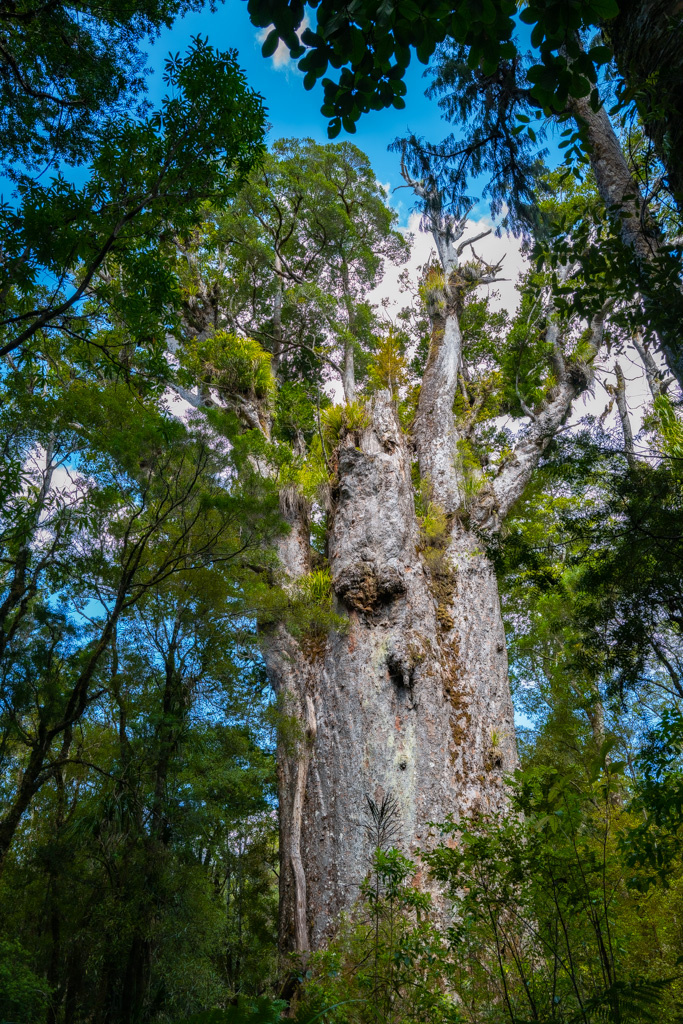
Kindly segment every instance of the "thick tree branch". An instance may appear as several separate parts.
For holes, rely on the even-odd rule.
[[[634,449],[633,435],[626,401],[625,380],[622,368],[618,360],[615,365],[616,384],[615,391],[616,402],[621,424],[624,442],[624,448],[627,460],[631,469],[637,465]]]
[[[643,365],[648,386],[653,400],[666,391],[672,379],[670,378],[666,379],[662,371],[658,368],[655,360],[650,350],[646,345],[641,331],[636,331],[631,338]]]
[[[591,321],[591,335],[588,352],[581,360],[568,361],[564,373],[539,410],[535,411],[533,420],[524,432],[511,455],[501,464],[495,477],[480,493],[470,509],[470,520],[479,533],[492,538],[497,535],[505,517],[523,493],[545,450],[564,422],[576,397],[589,386],[593,378],[592,364],[601,346],[604,330],[604,321],[607,309],[603,308]]]
[[[569,98],[569,109],[579,126],[586,134],[590,147],[590,159],[599,192],[608,210],[617,216],[623,242],[633,253],[646,279],[659,266],[669,263],[670,257],[659,228],[652,217],[635,176],[631,172],[609,117],[603,105],[595,112],[589,98]],[[683,349],[677,332],[660,332],[660,341],[670,369],[683,387]],[[674,274],[677,283],[670,291],[671,300],[680,305],[683,288],[678,270]]]

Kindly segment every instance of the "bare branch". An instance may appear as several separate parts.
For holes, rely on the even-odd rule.
[[[479,233],[472,238],[465,241],[458,247],[457,252],[459,257],[467,247],[472,245],[476,242],[492,233],[492,228]]]

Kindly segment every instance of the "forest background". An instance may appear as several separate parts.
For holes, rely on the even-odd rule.
[[[680,834],[683,799],[681,523],[680,326],[681,194],[677,174],[676,72],[660,36],[648,37],[633,6],[577,4],[567,24],[551,5],[528,5],[517,51],[488,53],[471,13],[471,37],[442,29],[443,11],[400,6],[430,67],[428,100],[417,59],[389,92],[367,67],[351,107],[333,82],[309,92],[272,23],[297,54],[297,5],[267,8],[230,4],[209,13],[196,5],[6,7],[0,42],[3,100],[0,140],[7,183],[2,208],[2,594],[0,608],[0,1019],[7,1022],[300,1020],[379,1021],[679,1021],[683,1001]],[[356,896],[333,941],[310,953],[278,913],[279,840],[276,752],[306,749],[291,711],[271,690],[263,649],[282,629],[307,651],[348,630],[348,606],[334,594],[327,558],[336,458],[359,439],[385,394],[406,437],[416,420],[443,309],[456,309],[464,351],[449,411],[458,427],[459,506],[447,508],[417,463],[412,477],[421,551],[438,576],[454,520],[473,524],[495,567],[506,628],[520,754],[501,812],[445,821],[420,865],[404,840],[400,809],[390,793],[357,809],[366,854]],[[294,492],[310,503],[312,564],[295,580],[287,576],[287,500]],[[486,500],[524,440],[535,439],[533,465],[495,532]],[[383,77],[382,20],[360,6],[361,42],[332,21],[327,39],[357,65],[371,52]],[[594,122],[603,99],[630,178],[619,194],[609,193]],[[477,235],[494,223],[502,228],[467,249],[456,285],[431,246],[440,232]],[[656,55],[643,80],[623,41],[630,20]],[[484,37],[491,42],[513,9],[483,4]],[[681,16],[648,8],[650,23],[679,38]],[[492,732],[485,753],[496,775],[507,739]],[[354,133],[353,142],[326,144],[327,128]],[[428,862],[438,883],[418,884]],[[377,94],[388,110],[363,110]]]

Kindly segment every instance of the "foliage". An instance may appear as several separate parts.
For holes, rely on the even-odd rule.
[[[470,506],[472,501],[485,485],[485,477],[481,472],[480,463],[473,446],[467,439],[463,438],[458,441],[456,458],[458,462],[463,483],[463,504],[466,512]]]
[[[639,869],[632,880],[633,887],[643,890],[658,883],[668,885],[680,862],[680,831],[683,824],[683,780],[681,757],[683,746],[683,721],[680,710],[665,708],[660,721],[650,732],[638,758],[639,776],[631,806],[634,813],[644,820],[622,836],[622,848],[628,864]]]
[[[445,825],[445,834],[453,839],[427,856],[437,877],[449,885],[457,916],[450,932],[454,955],[462,970],[457,988],[472,1019],[518,1022],[530,1020],[577,1021],[649,1021],[674,1019],[679,983],[674,949],[669,947],[655,975],[645,936],[658,930],[647,904],[628,894],[618,843],[619,833],[633,824],[622,804],[624,764],[610,761],[609,742],[584,766],[575,765],[564,770],[538,764],[516,774],[510,815]]]
[[[287,1005],[283,1000],[271,1000],[266,997],[251,999],[240,997],[235,1005],[222,1009],[215,1009],[194,1014],[178,1024],[278,1024]]]
[[[593,424],[592,428],[558,444],[544,470],[543,476],[509,523],[505,554],[501,553],[500,564],[509,573],[505,601],[514,624],[512,658],[527,679],[555,678],[558,686],[566,690],[565,678],[586,689],[585,697],[590,707],[590,693],[603,678],[613,699],[642,694],[651,714],[658,714],[658,701],[680,700],[680,539],[680,489],[675,460],[631,468],[620,450],[622,441]],[[661,451],[661,442],[655,438],[653,452]]]
[[[323,412],[321,417],[323,432],[326,440],[332,447],[336,447],[343,438],[346,433],[351,433],[365,429],[371,422],[365,402],[359,401],[331,406]]]
[[[455,1023],[463,1019],[452,996],[455,969],[442,933],[433,921],[431,898],[415,885],[416,865],[387,842],[391,829],[383,812],[392,806],[389,800],[376,810],[374,822],[368,822],[368,833],[375,838],[385,836],[384,844],[374,849],[369,861],[369,869],[354,910],[342,923],[338,935],[324,951],[313,954],[306,965],[304,986],[297,1006],[296,1019],[304,1024],[318,1018],[352,1024],[374,1024],[378,1022],[410,1021],[419,1024]]]
[[[29,955],[16,939],[0,938],[0,1021],[21,1024],[30,1024],[43,1020],[49,997],[43,979],[34,974],[28,965],[30,961]]]
[[[369,389],[373,391],[385,389],[389,390],[393,398],[397,398],[400,390],[408,383],[407,360],[405,354],[405,339],[391,327],[384,338],[380,338],[374,349],[368,370],[368,379]]]
[[[331,575],[329,569],[317,569],[306,575],[300,578],[297,582],[299,588],[304,598],[322,608],[331,607],[331,598],[332,588]]]
[[[680,1013],[683,625],[679,408],[661,372],[637,452],[617,430],[594,419],[550,438],[543,419],[565,377],[585,392],[593,374],[586,321],[608,308],[607,361],[641,331],[650,350],[681,309],[675,241],[643,274],[588,174],[543,171],[544,128],[564,118],[569,97],[586,97],[598,109],[597,72],[611,54],[587,29],[622,16],[609,0],[527,5],[519,17],[533,28],[529,58],[512,37],[516,7],[505,0],[471,4],[316,5],[319,26],[297,37],[304,7],[249,1],[253,20],[271,25],[265,53],[282,37],[301,60],[308,88],[333,64],[341,77],[322,83],[333,135],[370,107],[400,106],[412,46],[425,62],[434,55],[432,91],[458,129],[444,144],[399,141],[406,168],[438,192],[442,218],[469,213],[471,181],[489,171],[483,193],[532,255],[516,313],[499,312],[475,291],[476,254],[456,280],[431,261],[394,325],[368,299],[388,263],[401,264],[409,248],[366,155],[353,145],[282,139],[264,152],[264,104],[248,86],[233,52],[217,53],[201,40],[166,65],[167,96],[156,113],[139,104],[142,66],[134,47],[142,35],[195,3],[133,7],[6,9],[0,89],[10,104],[0,122],[0,151],[34,165],[51,147],[60,161],[88,161],[83,184],[68,181],[61,164],[50,183],[14,168],[17,204],[1,207],[3,336],[0,351],[0,1017],[29,1023],[276,1024],[285,1012],[302,1024],[475,1022],[676,1020]],[[357,903],[328,947],[296,962],[300,986],[289,1006],[278,997],[282,968],[276,953],[278,849],[274,736],[294,750],[305,735],[285,692],[272,701],[258,645],[284,627],[311,664],[352,621],[336,612],[327,553],[339,443],[357,444],[371,417],[363,395],[387,389],[409,431],[438,318],[457,313],[462,340],[453,413],[461,508],[446,510],[435,501],[429,479],[414,479],[420,550],[440,625],[450,629],[459,569],[449,548],[479,497],[489,497],[523,445],[540,436],[541,469],[506,522],[497,560],[518,702],[530,717],[506,815],[445,823],[444,841],[415,864],[400,852],[395,800],[369,801],[367,874]],[[276,553],[288,501],[310,527],[312,572],[287,579]],[[639,127],[624,125],[631,170],[647,177],[654,165]],[[453,917],[422,888],[428,862],[453,899]],[[581,126],[562,137],[569,163],[584,161]],[[334,374],[348,401],[333,406],[325,390]],[[659,220],[670,237],[678,222],[670,210]],[[497,759],[503,736],[490,734],[491,761]]]
[[[78,738],[34,798],[34,816],[22,822],[0,884],[5,929],[16,929],[37,968],[48,975],[55,1013],[61,1013],[65,998],[79,1018],[106,1013],[113,1021],[141,1017],[167,1020],[257,989],[265,982],[273,955],[276,896],[273,868],[276,823],[272,813],[273,766],[271,753],[263,748],[263,680],[254,665],[253,642],[240,643],[238,630],[221,608],[222,587],[212,591],[210,572],[196,580],[197,594],[185,585],[155,596],[118,626],[116,646],[99,681],[109,685],[93,699],[79,724]],[[82,890],[89,894],[86,904],[78,896]]]
[[[18,208],[5,203],[0,212],[0,232],[4,253],[1,284],[5,301],[0,349],[3,355],[40,344],[56,330],[64,330],[105,350],[109,347],[130,366],[133,352],[150,360],[157,374],[162,374],[169,306],[175,308],[178,286],[166,248],[158,239],[189,233],[201,218],[203,204],[209,199],[226,199],[235,192],[261,155],[264,120],[261,98],[248,89],[233,52],[217,53],[197,38],[186,57],[169,59],[164,77],[170,91],[159,110],[138,121],[127,114],[109,120],[103,129],[86,183],[80,188],[58,173],[49,184],[25,175],[17,180]]]
[[[421,518],[421,530],[424,536],[425,543],[430,546],[444,546],[445,538],[448,531],[448,521],[445,513],[441,507],[430,501],[424,514]]]
[[[396,229],[396,218],[365,154],[348,142],[324,147],[309,139],[279,139],[231,203],[211,207],[200,231],[178,248],[178,273],[183,283],[184,319],[191,332],[221,328],[257,339],[273,356],[273,367],[282,383],[305,384],[309,403],[331,370],[350,379],[363,377],[367,351],[372,347],[378,319],[367,301],[367,292],[381,281],[385,261],[401,263],[407,254],[406,241]]]
[[[264,351],[257,341],[220,331],[203,340],[195,339],[184,347],[182,366],[188,372],[190,381],[197,384],[204,392],[214,387],[219,394],[229,396],[240,394],[272,401],[275,391],[275,384],[272,371],[270,354]]]
[[[140,49],[140,42],[171,23],[174,18],[200,6],[192,0],[142,0],[135,4],[100,3],[52,4],[47,8],[35,2],[24,3],[20,9],[7,6],[3,13],[3,71],[0,87],[2,115],[0,122],[0,152],[3,160],[20,161],[32,169],[47,159],[63,158],[74,163],[90,156],[97,145],[102,122],[125,111],[132,104],[143,105],[145,55]]]
[[[328,567],[315,569],[297,580],[293,603],[285,614],[290,632],[303,638],[303,646],[309,655],[315,656],[331,629],[339,633],[345,633],[348,628],[348,619],[343,615],[337,614],[334,609],[331,573]]]
[[[202,422],[180,423],[152,387],[137,392],[124,375],[103,376],[91,350],[61,338],[62,346],[7,363],[2,381],[0,444],[6,453],[1,482],[2,604],[0,614],[0,899],[3,939],[21,942],[11,977],[22,990],[25,1014],[107,1018],[114,1021],[179,1015],[260,987],[274,946],[272,767],[259,655],[249,613],[261,589],[259,565],[269,565],[268,542],[281,527],[275,488],[244,467],[236,477],[241,454]]]
[[[666,454],[672,461],[672,471],[679,477],[682,469],[678,461],[683,459],[683,427],[677,417],[672,403],[666,395],[658,395],[654,401],[654,410],[658,417]]]
[[[450,530],[448,518],[442,507],[430,500],[424,510],[423,514],[417,514],[420,527],[420,537],[422,545],[426,548],[435,548],[442,549],[446,546]]]
[[[436,0],[420,8],[405,0],[380,13],[370,2],[357,5],[341,19],[333,5],[323,0],[315,5],[317,16],[315,29],[307,28],[298,36],[304,15],[303,5],[249,2],[251,22],[260,27],[273,26],[263,45],[263,56],[271,56],[282,38],[304,73],[304,86],[309,89],[325,74],[329,66],[342,69],[338,81],[323,79],[325,91],[322,113],[330,118],[328,133],[333,138],[343,128],[348,132],[355,132],[355,124],[362,113],[387,107],[403,108],[406,89],[403,79],[413,47],[420,62],[428,63],[438,45],[448,39],[469,49],[469,66],[482,67],[484,74],[493,76],[501,64],[517,56],[518,50],[513,35],[515,6],[507,0],[494,0],[477,8],[465,3],[454,6]],[[563,111],[568,95],[588,96],[596,82],[596,68],[608,61],[611,55],[609,47],[599,44],[582,53],[577,39],[580,31],[615,17],[620,8],[609,0],[585,0],[575,5],[528,3],[521,16],[523,21],[532,26],[531,44],[540,51],[532,93],[539,106]]]

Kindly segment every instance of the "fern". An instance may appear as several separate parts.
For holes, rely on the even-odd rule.
[[[639,979],[629,982],[617,981],[595,997],[585,1002],[582,1011],[571,1018],[568,1024],[579,1024],[585,1020],[587,1015],[592,1019],[617,1024],[621,1022],[659,1022],[663,1019],[657,1009],[663,997],[665,990],[677,979],[668,978],[655,980]]]

